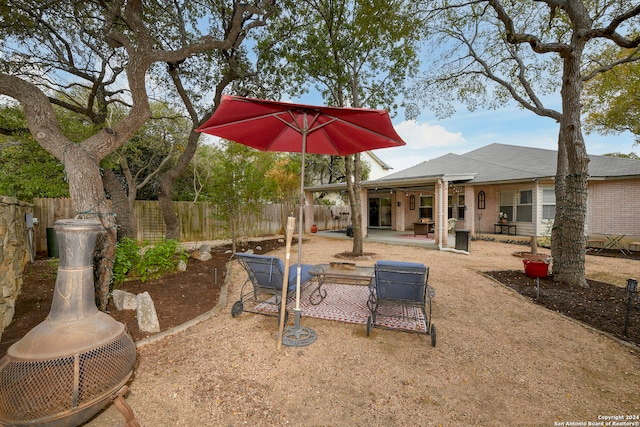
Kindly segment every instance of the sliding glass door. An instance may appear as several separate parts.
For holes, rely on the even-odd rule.
[[[369,227],[391,227],[391,197],[369,197]]]

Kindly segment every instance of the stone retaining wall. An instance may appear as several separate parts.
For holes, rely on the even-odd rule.
[[[28,238],[25,217],[25,213],[33,213],[33,206],[29,204],[10,197],[0,196],[0,327],[0,339],[3,332],[13,319],[16,301],[20,292],[23,282],[23,274],[24,268],[30,259]]]

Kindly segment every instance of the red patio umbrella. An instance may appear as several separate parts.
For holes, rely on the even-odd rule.
[[[306,153],[335,155],[347,155],[369,150],[401,146],[405,144],[394,129],[387,111],[373,109],[314,106],[248,98],[236,96],[223,95],[221,103],[212,116],[197,131],[217,136],[265,151],[294,152],[302,152],[302,161],[298,234],[298,280],[296,294],[296,327],[299,336],[300,294],[300,279],[302,222],[304,199],[304,173]]]

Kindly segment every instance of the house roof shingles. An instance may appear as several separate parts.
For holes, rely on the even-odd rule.
[[[473,183],[508,181],[554,177],[556,172],[557,151],[544,149],[501,144],[491,144],[462,155],[450,154],[424,162],[412,167],[387,176],[375,181],[380,182],[463,174],[475,175]],[[640,176],[640,161],[631,159],[603,156],[590,155],[589,172],[591,178],[626,177]]]

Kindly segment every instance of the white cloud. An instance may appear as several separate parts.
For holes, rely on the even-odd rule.
[[[460,132],[449,132],[444,127],[437,125],[433,126],[426,123],[420,124],[413,120],[409,121],[404,121],[399,124],[394,126],[396,131],[407,144],[406,148],[410,150],[419,150],[437,147],[447,147],[464,145],[465,139]]]
[[[468,151],[468,141],[463,137],[461,132],[451,132],[442,126],[438,125],[431,125],[427,123],[420,123],[413,121],[405,121],[393,126],[402,139],[406,142],[406,146],[386,149],[376,150],[376,154],[384,161],[388,164],[393,167],[393,173],[402,170],[427,160],[439,157],[450,152],[464,152]]]

